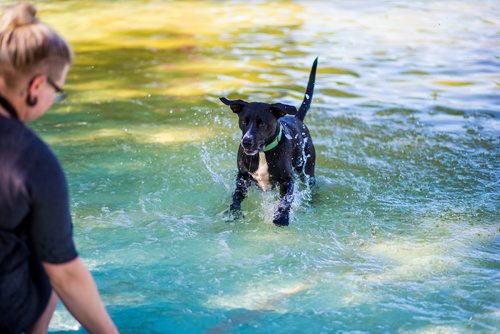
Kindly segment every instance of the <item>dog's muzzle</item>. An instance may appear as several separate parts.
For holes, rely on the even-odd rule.
[[[246,155],[251,155],[249,156],[255,155],[263,149],[263,145],[257,145],[252,139],[247,137],[243,137],[241,144],[243,151]]]

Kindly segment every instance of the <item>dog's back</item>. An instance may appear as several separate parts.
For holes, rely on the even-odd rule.
[[[317,57],[313,63],[303,101],[296,115],[292,116],[285,115],[278,120],[283,126],[286,138],[293,144],[291,145],[292,151],[292,165],[295,171],[302,177],[307,180],[311,186],[315,183],[314,171],[315,167],[315,149],[308,129],[304,122],[305,117],[310,107],[314,91],[315,82],[318,59]]]

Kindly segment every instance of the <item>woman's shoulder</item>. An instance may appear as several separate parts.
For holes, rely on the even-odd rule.
[[[19,162],[21,166],[28,168],[43,162],[43,164],[52,165],[52,168],[60,168],[56,157],[50,148],[42,139],[23,123],[15,120],[0,117],[0,154],[4,161],[15,161]]]

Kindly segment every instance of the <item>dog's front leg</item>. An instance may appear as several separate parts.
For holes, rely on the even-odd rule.
[[[280,226],[285,226],[289,225],[289,216],[291,205],[293,201],[293,197],[294,185],[293,181],[289,181],[284,183],[280,183],[280,201],[278,205],[277,209],[274,215],[273,223]]]
[[[236,187],[233,196],[233,201],[230,207],[230,212],[235,219],[239,218],[241,215],[241,203],[246,196],[249,187],[251,183],[250,176],[246,173],[239,172],[236,181]]]

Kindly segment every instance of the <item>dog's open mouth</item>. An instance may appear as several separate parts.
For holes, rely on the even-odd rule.
[[[243,152],[247,155],[248,155],[252,156],[257,154],[260,150],[258,149],[245,149],[244,147]]]
[[[251,156],[258,154],[259,152],[263,150],[264,146],[265,145],[260,145],[256,148],[247,148],[243,147],[243,150],[244,154]]]

